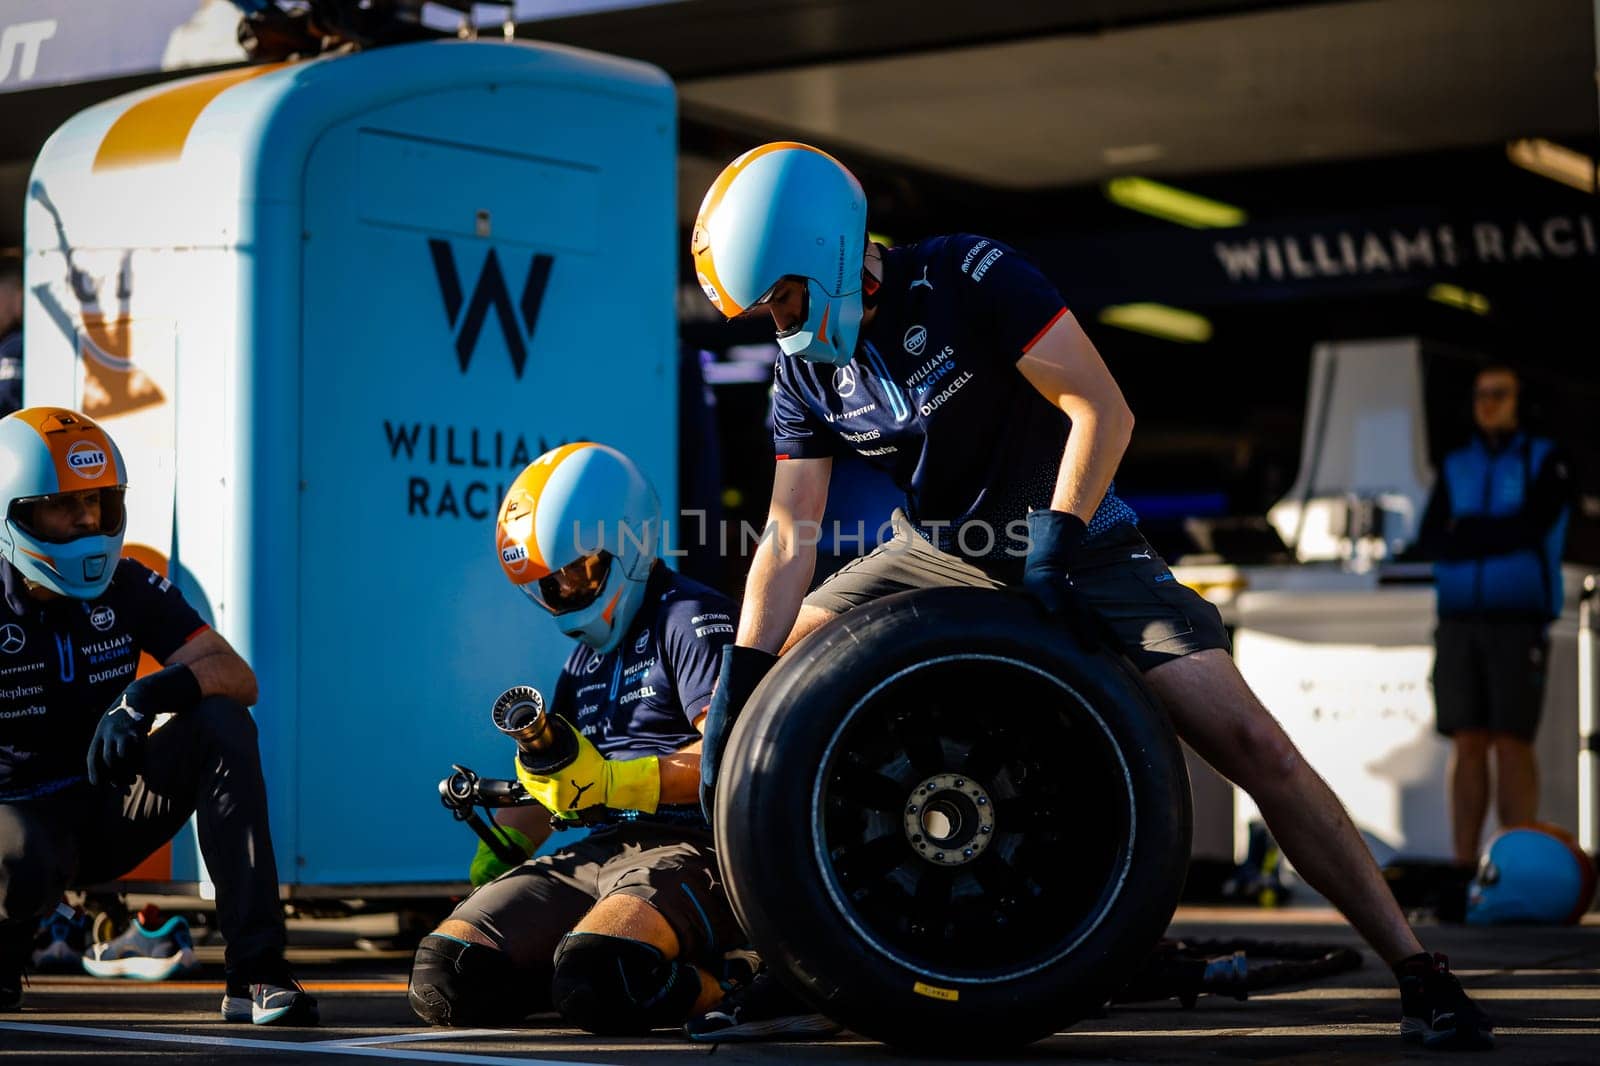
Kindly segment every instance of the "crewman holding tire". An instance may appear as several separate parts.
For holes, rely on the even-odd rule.
[[[1254,798],[1284,851],[1310,884],[1335,904],[1395,971],[1402,994],[1402,1035],[1433,1047],[1476,1048],[1492,1044],[1492,1027],[1439,957],[1425,954],[1339,801],[1244,682],[1215,608],[1179,582],[1138,531],[1134,511],[1118,497],[1111,482],[1133,428],[1133,417],[1101,357],[1051,283],[1013,247],[974,235],[942,236],[891,249],[867,240],[866,199],[860,184],[838,160],[808,145],[779,141],[752,149],[729,164],[709,188],[694,226],[691,250],[701,288],[725,317],[772,317],[779,347],[773,401],[776,472],[767,530],[751,561],[736,642],[725,651],[705,730],[703,796],[714,797],[716,764],[734,716],[780,653],[838,614],[894,592],[935,586],[1022,587],[1081,640],[1107,642],[1131,659],[1192,748]],[[816,560],[814,529],[824,513],[833,458],[851,451],[887,471],[906,495],[892,519],[894,538],[808,592]]]

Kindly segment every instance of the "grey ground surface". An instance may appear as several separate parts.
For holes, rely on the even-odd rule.
[[[382,932],[379,918],[364,922],[296,922],[292,958],[302,978],[320,998],[325,1024],[320,1029],[287,1030],[223,1024],[216,1013],[221,991],[220,947],[201,948],[206,964],[196,979],[157,984],[111,983],[85,977],[35,977],[22,1012],[0,1015],[0,1057],[7,1063],[127,1062],[172,1064],[261,1062],[282,1066],[367,1062],[523,1063],[534,1061],[581,1063],[687,1062],[710,1056],[723,1063],[862,1062],[877,1064],[919,1061],[849,1034],[823,1042],[696,1047],[667,1031],[645,1040],[598,1039],[551,1024],[519,1031],[441,1031],[418,1026],[402,995],[410,956],[400,951],[362,951],[353,945],[357,934]],[[1106,1017],[1081,1023],[1018,1054],[973,1061],[1186,1064],[1244,1062],[1360,1064],[1439,1059],[1397,1037],[1398,1001],[1390,975],[1368,951],[1362,969],[1322,981],[1257,995],[1247,1002],[1203,997],[1195,1009],[1161,1005],[1116,1008]],[[1497,1019],[1500,1047],[1489,1055],[1502,1064],[1600,1064],[1600,922],[1577,928],[1483,930],[1432,924],[1419,929],[1429,949],[1445,952],[1469,989]],[[1195,938],[1241,937],[1360,945],[1353,933],[1328,911],[1300,909],[1274,912],[1184,908],[1172,934]]]

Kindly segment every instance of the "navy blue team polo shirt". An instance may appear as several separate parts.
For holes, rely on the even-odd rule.
[[[1022,255],[1004,244],[971,234],[933,238],[887,251],[873,322],[862,334],[853,362],[838,368],[786,355],[777,358],[773,405],[775,450],[779,459],[834,457],[851,450],[888,473],[905,494],[907,516],[937,547],[977,560],[1019,559],[1027,544],[1026,513],[1050,505],[1071,421],[1016,369],[1016,362],[1067,310],[1056,288]],[[1091,535],[1138,516],[1110,489],[1089,524]]]
[[[734,641],[735,605],[719,592],[675,572],[659,562],[653,568],[643,601],[621,643],[610,652],[600,653],[581,642],[570,655],[557,682],[551,709],[575,726],[605,757],[619,759],[670,754],[701,739],[694,722],[706,710],[719,671],[722,648]],[[698,802],[680,805],[663,805],[655,816],[639,814],[638,819],[704,824]]]
[[[132,559],[121,559],[106,590],[94,601],[61,597],[45,603],[29,600],[20,616],[0,597],[0,802],[47,794],[84,780],[87,750],[102,715],[136,676],[141,650],[161,662],[209,628],[171,582]]]

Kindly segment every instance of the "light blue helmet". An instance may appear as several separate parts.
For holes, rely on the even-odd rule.
[[[64,596],[92,600],[103,593],[112,579],[125,535],[126,469],[118,447],[98,424],[76,411],[52,407],[31,407],[0,418],[0,490],[6,505],[0,553],[27,580]]]
[[[1495,836],[1481,861],[1478,873],[1469,890],[1466,922],[1479,925],[1521,923],[1574,924],[1586,913],[1596,891],[1595,867],[1575,841],[1562,828],[1540,822],[1508,829]]]
[[[813,147],[795,142],[776,142],[751,149],[729,164],[712,184],[703,201],[694,226],[691,246],[699,283],[714,305],[731,319],[759,303],[782,278],[793,276],[806,280],[806,314],[803,323],[778,335],[778,344],[786,354],[842,367],[852,361],[863,315],[862,274],[866,241],[866,197],[857,179],[833,157]]]
[[[539,606],[553,614],[560,631],[604,653],[614,649],[622,640],[643,600],[652,567],[657,557],[661,523],[660,506],[655,490],[635,464],[618,450],[590,442],[577,442],[552,449],[536,459],[516,477],[501,505],[497,519],[496,549],[506,576]]]

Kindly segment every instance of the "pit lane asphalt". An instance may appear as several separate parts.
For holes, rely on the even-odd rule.
[[[292,922],[291,961],[320,1001],[324,1025],[315,1029],[281,1029],[220,1023],[221,948],[201,947],[202,969],[194,978],[156,984],[99,981],[85,976],[35,976],[21,1012],[0,1015],[0,1058],[10,1064],[77,1063],[262,1063],[274,1066],[334,1066],[338,1063],[599,1063],[692,1062],[711,1055],[720,1063],[919,1062],[849,1033],[827,1041],[695,1046],[666,1031],[641,1039],[602,1039],[561,1027],[554,1018],[524,1030],[434,1030],[417,1025],[404,1000],[407,952],[357,950],[351,923]],[[1398,1038],[1398,998],[1387,969],[1365,950],[1363,968],[1322,981],[1258,994],[1246,1002],[1204,996],[1193,1010],[1164,1005],[1118,1007],[1011,1056],[965,1061],[1196,1064],[1282,1062],[1346,1065],[1441,1059]],[[1497,1021],[1499,1048],[1491,1054],[1500,1066],[1593,1066],[1600,1061],[1600,915],[1591,914],[1582,928],[1475,929],[1427,924],[1418,929],[1430,950],[1444,951],[1464,983]],[[1328,910],[1245,911],[1185,907],[1173,928],[1173,936],[1314,941],[1361,946],[1353,932]]]

